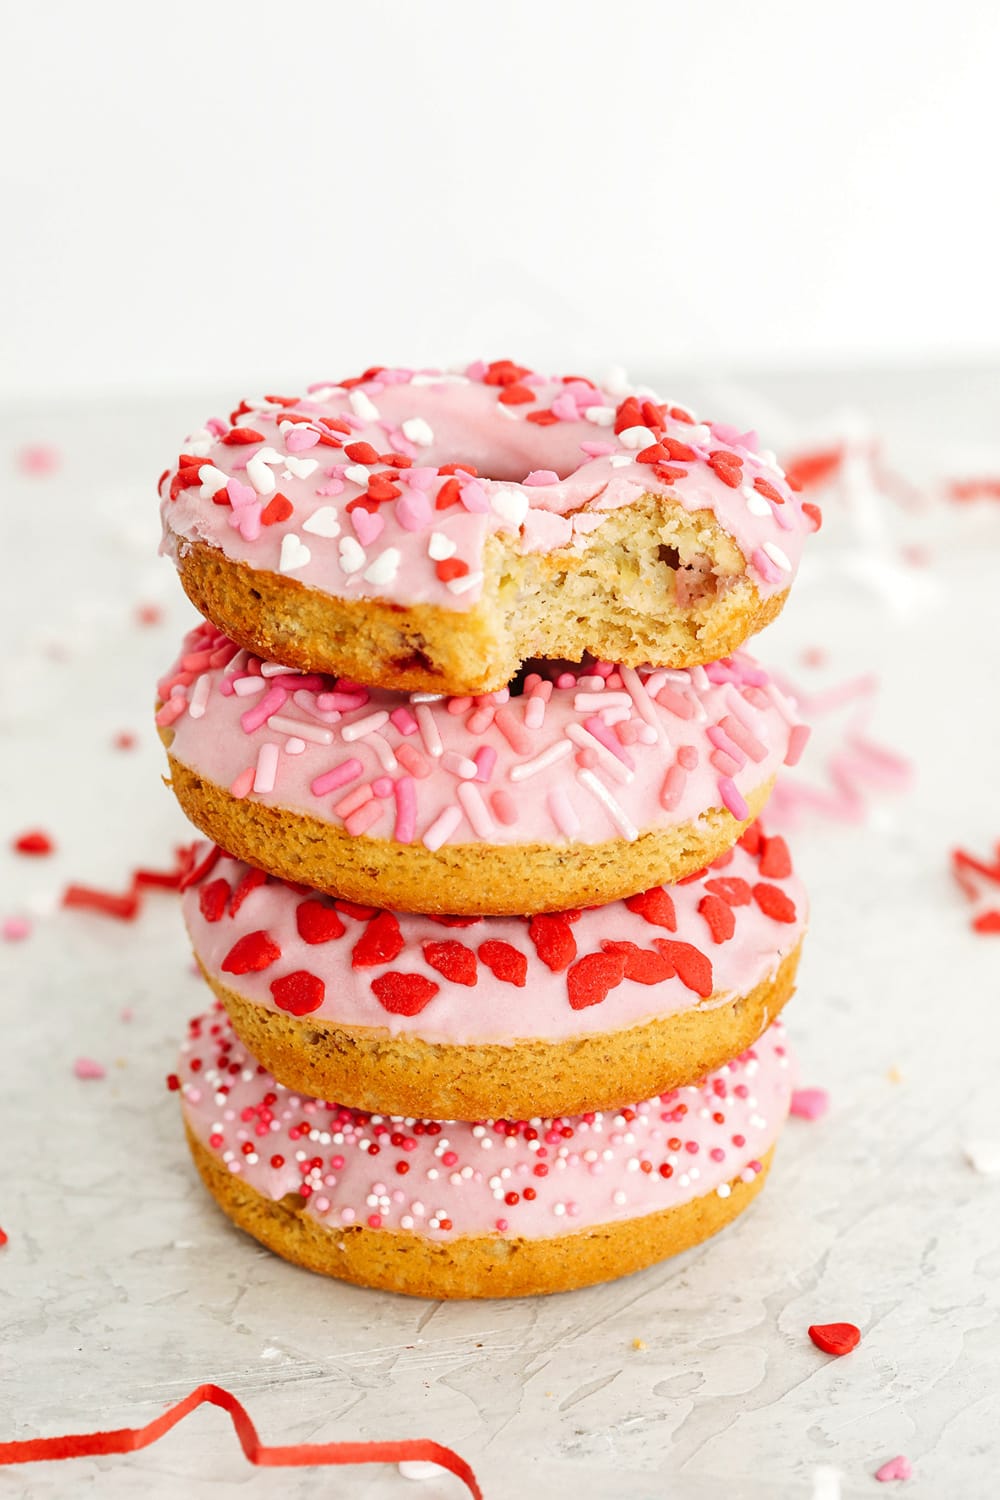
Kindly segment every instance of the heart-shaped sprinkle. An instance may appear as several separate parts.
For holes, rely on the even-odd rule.
[[[529,498],[518,486],[499,484],[492,489],[489,497],[493,512],[514,529],[520,529],[526,518],[529,508]]]
[[[369,967],[390,962],[402,952],[405,942],[397,918],[390,912],[382,911],[370,922],[352,952],[352,964],[354,968]]]
[[[469,570],[468,564],[457,558],[451,557],[437,562],[435,566],[436,575],[442,582],[447,583],[457,578],[461,578],[468,574]]]
[[[430,446],[434,440],[433,430],[423,418],[415,417],[404,420],[401,426],[404,437],[410,442],[420,447]]]
[[[709,455],[707,462],[719,479],[729,487],[738,488],[742,482],[742,460],[738,455],[726,450],[717,450]]]
[[[222,437],[221,441],[224,445],[231,446],[247,445],[265,442],[264,435],[249,427],[234,426]]]
[[[457,544],[443,533],[433,532],[428,542],[428,554],[431,559],[438,562],[451,558],[457,550]]]
[[[226,492],[231,505],[235,511],[257,502],[257,494],[252,486],[243,484],[236,477],[230,477],[226,487]]]
[[[356,538],[349,536],[343,536],[339,543],[339,559],[342,570],[347,574],[353,574],[360,570],[365,565],[366,557],[364,550]]]
[[[363,576],[366,581],[381,586],[391,583],[397,575],[401,560],[401,552],[398,548],[389,547],[377,556],[365,570]]]
[[[711,960],[693,945],[678,940],[654,939],[652,944],[668,960],[685,986],[706,999],[712,994],[714,980]]]
[[[384,529],[385,522],[382,516],[376,512],[372,513],[362,506],[352,507],[350,512],[351,524],[362,545],[367,546],[376,540]]]
[[[837,1356],[842,1356],[852,1351],[860,1343],[861,1335],[858,1327],[850,1323],[840,1322],[828,1324],[808,1326],[808,1334],[813,1343],[824,1352]]]
[[[698,911],[707,923],[714,942],[720,944],[731,939],[735,931],[735,918],[731,906],[718,895],[706,892],[699,903]]]
[[[656,887],[625,899],[625,905],[629,910],[639,914],[650,924],[661,927],[673,932],[677,930],[677,923],[674,905],[669,893],[662,887]]]
[[[525,987],[527,975],[528,964],[526,956],[511,944],[498,940],[487,940],[478,947],[478,956],[498,980],[511,984],[519,988]]]
[[[42,830],[35,829],[18,836],[13,842],[13,847],[18,853],[34,856],[46,856],[54,852],[55,845],[50,836]]]
[[[299,970],[278,978],[271,983],[270,989],[278,1008],[297,1016],[309,1014],[320,1008],[325,996],[325,985],[322,980],[307,971]]]
[[[793,923],[796,918],[796,910],[794,902],[778,887],[760,881],[753,888],[753,895],[761,911],[773,920],[783,923]]]
[[[375,474],[370,477],[367,492],[370,499],[380,503],[398,499],[402,492],[400,486],[383,474]]]
[[[752,891],[748,882],[740,877],[716,877],[705,882],[705,891],[710,894],[718,896],[731,907],[742,907],[750,904],[752,900]]]
[[[282,540],[279,561],[279,572],[284,573],[289,573],[305,567],[311,561],[311,552],[295,532],[287,532]]]
[[[224,914],[230,897],[230,885],[225,879],[219,878],[201,887],[199,894],[199,909],[204,919],[211,924],[220,920]]]
[[[301,529],[305,532],[322,537],[329,538],[337,537],[340,533],[341,528],[335,508],[331,506],[321,506],[303,523]]]
[[[304,459],[288,456],[285,460],[285,471],[297,478],[307,478],[316,471],[319,465],[317,459]]]
[[[289,520],[293,513],[293,507],[290,501],[281,492],[276,492],[262,511],[260,518],[263,525],[268,526]]]
[[[897,1455],[880,1466],[875,1472],[874,1476],[878,1482],[885,1482],[897,1480],[905,1481],[912,1477],[913,1471],[911,1463],[905,1455]]]
[[[791,1095],[790,1112],[793,1116],[813,1121],[820,1118],[827,1113],[830,1103],[829,1093],[823,1088],[804,1088],[793,1090]]]
[[[476,985],[478,980],[476,957],[471,949],[456,940],[426,941],[422,946],[423,955],[427,964],[452,982],[470,987]]]
[[[223,972],[239,975],[251,972],[260,972],[281,958],[281,949],[264,930],[259,930],[247,934],[240,938],[230,950],[220,966]]]
[[[341,937],[347,929],[335,909],[319,900],[306,900],[296,907],[296,924],[299,935],[305,942],[311,945],[323,944]]]
[[[420,489],[411,486],[403,490],[395,508],[395,519],[402,528],[412,532],[425,530],[431,523],[433,512],[429,499]]]
[[[419,1014],[439,991],[438,984],[422,975],[390,972],[376,978],[370,987],[383,1008],[390,1013],[411,1016]]]
[[[781,836],[772,836],[764,839],[763,851],[759,864],[760,875],[768,879],[783,879],[791,876],[793,870],[791,858],[786,841]]]
[[[266,872],[252,867],[242,876],[235,889],[230,907],[230,917],[234,918],[248,897],[253,891],[266,883],[267,877]]]
[[[609,992],[620,984],[625,976],[625,960],[623,954],[603,952],[587,955],[571,966],[567,975],[567,984],[570,1008],[577,1010],[603,1002]]]
[[[633,942],[605,940],[601,942],[602,951],[620,956],[624,964],[624,977],[629,980],[647,985],[657,984],[675,976],[675,970],[662,953],[642,948]]]
[[[577,954],[577,945],[569,923],[564,914],[544,914],[532,917],[529,929],[529,937],[534,944],[539,958],[554,972],[566,970]]]
[[[297,424],[285,434],[285,445],[289,453],[297,453],[308,450],[316,446],[320,440],[320,434],[316,431],[303,424]]]

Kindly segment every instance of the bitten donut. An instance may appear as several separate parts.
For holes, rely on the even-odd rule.
[[[792,1071],[780,1022],[771,1027],[753,1048],[695,1085],[619,1110],[567,1118],[441,1123],[359,1112],[297,1094],[281,1086],[243,1049],[223,1012],[193,1020],[171,1086],[179,1089],[189,1145],[204,1183],[231,1220],[280,1255],[307,1268],[361,1285],[432,1298],[502,1297],[563,1291],[628,1274],[710,1237],[745,1208],[761,1185],[790,1102]]]
[[[204,623],[187,637],[180,658],[159,685],[158,723],[169,751],[171,785],[189,819],[216,844],[270,873],[362,904],[439,914],[519,914],[597,905],[700,870],[732,843],[765,802],[780,764],[795,762],[807,735],[793,708],[761,669],[746,655],[682,671],[574,667],[549,678],[528,674],[521,692],[446,699],[416,693],[408,699],[317,674],[300,675],[248,655]]]
[[[770,453],[759,450],[755,434],[696,420],[687,408],[661,402],[647,390],[611,393],[578,376],[550,380],[505,360],[471,365],[463,374],[373,368],[357,379],[311,387],[305,397],[267,396],[194,433],[160,481],[165,545],[197,610],[249,651],[306,672],[319,671],[390,689],[478,693],[500,689],[531,656],[578,660],[586,653],[631,665],[692,666],[728,655],[779,612],[795,573],[805,536],[820,525],[817,508],[794,494]]]
[[[660,886],[601,908],[532,917],[445,918],[377,911],[293,887],[203,844],[195,852],[182,907],[196,957],[245,1047],[288,1088],[365,1109],[440,1119],[577,1114],[694,1082],[756,1041],[791,995],[808,908],[783,838],[764,836],[755,823],[710,869],[668,890]]]

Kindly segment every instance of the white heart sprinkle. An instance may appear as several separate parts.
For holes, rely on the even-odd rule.
[[[444,534],[439,532],[432,532],[427,548],[429,557],[435,561],[445,560],[454,555],[457,550],[457,544]]]
[[[399,549],[390,547],[384,550],[369,566],[363,574],[365,580],[375,584],[385,584],[391,582],[398,572],[401,556]]]
[[[418,446],[430,446],[434,439],[433,431],[429,425],[423,418],[416,417],[405,420],[402,424],[402,431],[407,440]]]
[[[356,389],[351,391],[349,399],[354,414],[364,421],[374,422],[378,420],[380,415],[379,410],[366,394]]]
[[[361,464],[348,466],[344,471],[344,478],[361,487],[367,489],[369,478],[369,470]]]
[[[343,571],[348,574],[356,573],[365,565],[366,559],[365,551],[354,537],[346,536],[341,539],[339,544],[340,564]]]
[[[593,406],[585,409],[583,413],[585,420],[600,427],[612,427],[615,419],[615,408],[608,406]]]
[[[776,566],[785,571],[791,571],[791,563],[784,551],[773,542],[765,542],[762,548],[764,552]]]
[[[263,496],[271,494],[275,488],[276,484],[274,476],[267,464],[263,453],[258,453],[248,461],[246,468],[246,475],[257,494]]]
[[[453,594],[460,595],[481,584],[484,576],[482,572],[474,572],[449,581],[446,586]]]
[[[317,509],[302,526],[302,530],[321,537],[332,538],[338,536],[340,532],[340,526],[335,508],[331,506],[324,506]]]
[[[770,516],[772,507],[765,497],[760,494],[750,485],[743,485],[740,490],[745,500],[748,510],[756,516]]]
[[[214,440],[209,430],[204,428],[195,431],[186,438],[184,445],[184,451],[198,457],[207,456]]]
[[[643,425],[636,425],[623,430],[618,436],[620,444],[629,450],[638,450],[654,444],[657,440],[656,436],[651,429]]]
[[[707,424],[701,423],[697,423],[687,428],[685,435],[688,441],[695,444],[701,445],[709,442],[711,438],[711,429]]]
[[[529,508],[529,499],[519,487],[511,485],[498,485],[491,492],[490,499],[494,512],[515,528],[520,528],[526,518]]]
[[[279,562],[279,572],[288,573],[299,569],[307,565],[311,559],[310,549],[304,544],[296,533],[290,532],[283,537],[281,547]]]
[[[620,468],[626,466],[634,462],[628,454],[613,454],[609,456],[608,463],[615,468]]]
[[[307,478],[318,468],[318,461],[314,459],[302,459],[288,454],[284,459],[285,469],[292,475],[298,478]]]
[[[199,469],[199,478],[201,480],[200,499],[210,499],[228,484],[228,476],[215,466],[206,464]]]

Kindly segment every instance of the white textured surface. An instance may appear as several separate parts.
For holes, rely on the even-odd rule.
[[[1000,938],[975,937],[946,865],[954,841],[987,855],[1000,830],[996,775],[1000,506],[905,523],[936,547],[930,570],[900,569],[892,593],[858,567],[851,537],[864,524],[886,560],[902,518],[878,513],[836,527],[760,652],[798,673],[802,648],[825,646],[832,680],[872,667],[884,675],[874,733],[913,754],[919,775],[910,794],[875,798],[868,822],[855,828],[813,822],[792,845],[811,888],[815,916],[790,1021],[806,1083],[829,1087],[834,1104],[824,1121],[790,1123],[766,1194],[719,1240],[623,1283],[544,1301],[441,1306],[353,1290],[286,1266],[228,1227],[195,1181],[164,1080],[186,1017],[203,1006],[172,897],[154,895],[134,926],[68,912],[40,918],[26,943],[1,945],[0,1221],[11,1241],[0,1253],[0,1438],[145,1422],[201,1380],[223,1382],[246,1401],[265,1441],[428,1435],[452,1445],[474,1465],[489,1500],[571,1495],[577,1500],[810,1500],[817,1467],[834,1466],[846,1500],[885,1494],[872,1472],[899,1451],[914,1461],[905,1500],[990,1497],[1000,1448],[1000,1180],[973,1171],[962,1143],[996,1138]],[[163,761],[150,722],[150,692],[188,614],[168,565],[154,560],[153,481],[187,421],[204,415],[199,402],[116,413],[100,407],[9,414],[0,449],[4,543],[0,916],[47,907],[68,878],[120,886],[134,863],[164,864],[186,828],[158,779]],[[390,1469],[258,1472],[247,1467],[222,1415],[204,1410],[144,1455],[0,1473],[0,1496],[258,1496],[449,1500],[464,1493],[456,1480],[407,1481]],[[870,392],[897,436],[930,448],[918,411],[947,409],[949,442],[989,422],[1000,380],[896,382]],[[819,1354],[805,1335],[811,1321],[855,1320],[864,1342],[841,1362]],[[59,444],[64,464],[51,478],[18,475],[13,451],[34,438]],[[56,859],[30,861],[7,853],[8,835],[41,824],[60,842]],[[773,386],[775,397],[821,411],[836,392]],[[71,1063],[83,1053],[107,1065],[105,1080],[77,1081]],[[136,626],[135,603],[165,602],[167,624]],[[131,727],[141,738],[134,752],[110,749],[113,733]]]

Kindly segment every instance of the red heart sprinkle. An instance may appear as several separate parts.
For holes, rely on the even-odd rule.
[[[811,502],[803,502],[802,507],[803,514],[808,517],[813,524],[814,533],[820,531],[822,524],[822,513],[819,506]]]
[[[230,907],[230,917],[234,918],[249,895],[256,889],[266,883],[267,877],[266,872],[251,867],[238,883],[234,891]]]
[[[633,943],[625,941],[603,940],[601,946],[605,952],[621,956],[624,963],[624,978],[647,985],[651,985],[662,982],[675,976],[675,971],[664,955],[655,951],[644,949]]]
[[[447,979],[455,983],[471,987],[477,984],[478,977],[475,953],[470,948],[456,940],[426,941],[422,946],[423,956],[428,964]]]
[[[520,366],[508,359],[503,359],[490,362],[483,377],[483,384],[490,386],[506,386],[518,382],[526,375],[531,374],[530,368]]]
[[[738,907],[749,905],[752,899],[752,891],[748,882],[738,877],[718,877],[705,882],[705,891],[719,897],[731,907]]]
[[[688,470],[674,466],[660,463],[654,465],[654,474],[662,481],[666,483],[674,483],[687,476]]]
[[[281,949],[269,936],[266,931],[258,930],[245,935],[236,942],[223,961],[221,967],[223,972],[240,975],[250,972],[259,972],[267,968],[281,957]]]
[[[383,475],[372,475],[369,481],[367,493],[370,498],[380,503],[399,498],[402,492],[400,486],[392,482],[392,480]]]
[[[783,879],[792,875],[792,864],[788,847],[784,839],[779,836],[765,838],[763,851],[759,864],[760,874],[769,879]]]
[[[614,431],[616,435],[631,427],[644,425],[642,412],[638,402],[635,397],[627,397],[617,407],[614,425]]]
[[[406,946],[397,918],[390,912],[382,911],[369,923],[352,952],[352,964],[353,968],[368,967],[393,961]]]
[[[528,964],[526,956],[512,945],[499,940],[487,940],[478,947],[478,956],[498,980],[512,984],[519,988],[525,987],[527,975]]]
[[[546,426],[555,425],[560,419],[555,413],[548,409],[534,412],[526,415],[526,421],[539,426]]]
[[[709,893],[703,896],[698,907],[699,914],[704,918],[710,930],[714,943],[720,944],[732,938],[735,931],[735,919],[732,909],[728,903],[718,895]]]
[[[754,489],[760,494],[774,503],[779,504],[784,504],[784,497],[777,491],[775,487],[761,477],[756,477],[753,482]]]
[[[673,932],[677,930],[676,914],[673,901],[668,892],[662,887],[655,887],[625,899],[625,905],[631,911],[641,915],[649,924],[661,927]]]
[[[46,856],[54,852],[55,846],[50,836],[41,830],[31,830],[19,836],[13,842],[13,847],[18,853],[34,856]]]
[[[639,464],[648,465],[654,465],[661,462],[665,462],[669,457],[667,450],[661,443],[655,443],[637,452],[634,461]]]
[[[534,402],[537,398],[534,392],[527,386],[515,383],[506,385],[500,393],[499,402],[505,405],[525,404]]]
[[[325,995],[325,985],[322,980],[307,971],[299,970],[283,976],[273,981],[270,986],[271,992],[278,1008],[297,1016],[305,1015],[315,1011],[322,1005]]]
[[[641,410],[644,423],[652,430],[656,432],[662,432],[665,427],[664,408],[659,407],[651,399],[645,399],[642,404]]]
[[[228,882],[221,877],[201,887],[199,894],[199,906],[202,915],[207,922],[214,923],[220,920],[224,914],[230,895],[230,887]]]
[[[448,479],[441,485],[436,498],[435,506],[438,511],[444,510],[460,502],[460,482],[453,477]]]
[[[753,895],[761,911],[773,920],[784,923],[793,923],[796,918],[796,909],[793,901],[776,886],[760,882],[753,887]]]
[[[710,454],[707,462],[720,480],[730,487],[738,488],[742,481],[742,461],[739,456],[726,450],[717,450]]]
[[[436,561],[435,568],[437,577],[443,582],[447,583],[454,579],[467,575],[469,571],[468,564],[455,557]]]
[[[286,496],[278,491],[263,509],[260,518],[262,524],[268,526],[285,521],[292,516],[294,508]]]
[[[610,990],[618,986],[625,976],[625,957],[619,953],[602,953],[588,954],[571,966],[567,975],[567,983],[570,1007],[577,1010],[604,1002]]]
[[[861,1335],[858,1326],[844,1322],[809,1326],[808,1333],[811,1340],[818,1348],[832,1355],[841,1356],[850,1352],[860,1343]]]
[[[972,921],[971,925],[973,930],[980,934],[985,935],[1000,933],[1000,910],[994,909],[988,909],[977,915]]]
[[[672,965],[685,986],[705,998],[711,995],[713,988],[713,971],[710,959],[693,945],[679,940],[653,939],[653,945]]]
[[[378,455],[376,451],[369,443],[362,441],[356,441],[346,445],[343,451],[352,462],[368,466],[375,464],[378,460]]]
[[[480,916],[439,915],[429,915],[429,919],[439,925],[450,928],[465,928],[477,924],[483,920]]]
[[[529,928],[529,937],[534,944],[539,958],[554,972],[560,972],[566,969],[577,955],[577,945],[569,923],[563,914],[545,914],[532,917]]]
[[[238,446],[265,442],[264,435],[248,427],[241,427],[233,426],[222,439],[223,444],[229,446]]]
[[[419,1014],[439,991],[439,985],[422,975],[390,972],[380,976],[372,982],[371,988],[376,997],[389,1013],[411,1016]]]
[[[763,840],[763,836],[760,827],[757,823],[752,823],[737,840],[738,845],[752,856],[756,856],[759,852]]]
[[[377,914],[378,909],[370,906],[366,906],[351,902],[345,899],[337,899],[334,904],[337,910],[357,920],[368,921]]]
[[[323,944],[341,937],[346,929],[336,910],[319,900],[305,900],[296,908],[296,923],[298,932],[303,941],[311,945]]]
[[[667,451],[668,456],[672,461],[689,462],[694,461],[697,456],[695,452],[690,446],[670,437],[664,436],[661,440],[663,446]]]

